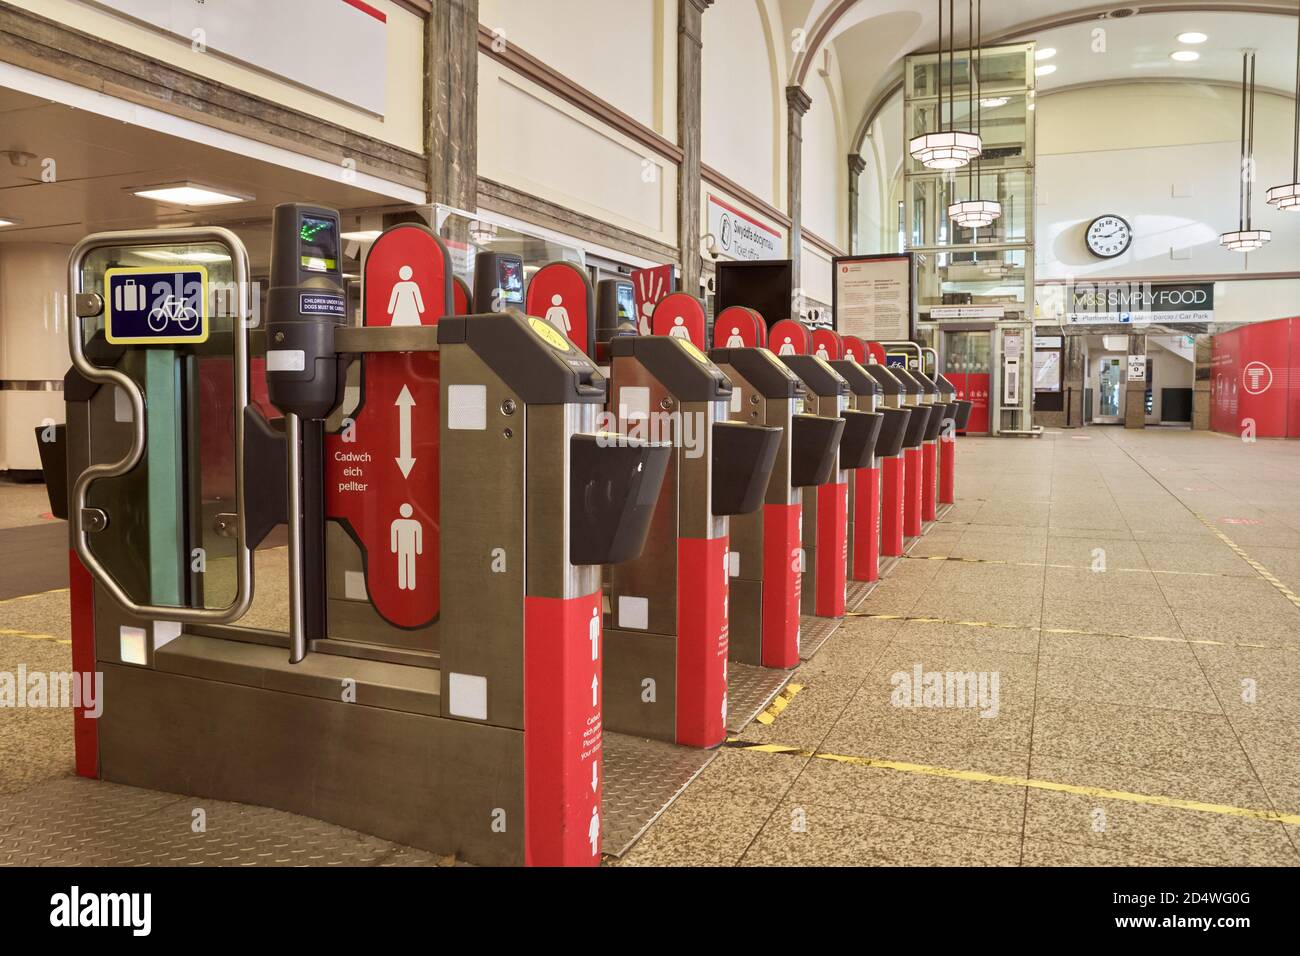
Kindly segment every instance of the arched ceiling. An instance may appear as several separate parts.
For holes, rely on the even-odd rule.
[[[1039,78],[1041,90],[1129,79],[1188,79],[1231,82],[1239,79],[1241,46],[1259,48],[1259,83],[1262,88],[1292,89],[1295,65],[1295,19],[1299,0],[1154,0],[1100,4],[1086,0],[985,0],[982,10],[985,44],[1032,39],[1058,49],[1056,74]],[[824,56],[823,49],[831,49],[842,71],[846,112],[854,131],[853,144],[859,144],[870,114],[899,82],[903,59],[910,54],[938,48],[937,0],[780,0],[787,31],[803,29],[805,42],[792,61],[789,83],[802,85]],[[1211,40],[1198,48],[1203,58],[1192,65],[1169,60],[1177,33],[1190,30],[1207,33]],[[968,42],[966,0],[955,0],[956,40],[959,49]],[[1108,54],[1091,55],[1091,30],[1100,24],[1107,27]]]

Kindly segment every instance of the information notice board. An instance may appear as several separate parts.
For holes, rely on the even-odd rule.
[[[913,331],[912,313],[913,275],[913,262],[910,254],[837,257],[833,259],[833,326],[842,335],[854,335],[866,341],[891,342],[911,340]]]

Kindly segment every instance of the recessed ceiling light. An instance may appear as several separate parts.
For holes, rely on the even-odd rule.
[[[136,188],[128,187],[128,191],[139,197],[159,202],[190,207],[217,205],[250,201],[253,197],[216,189],[189,182],[179,182]]]
[[[1045,64],[1035,68],[1035,76],[1045,76],[1056,72],[1057,66],[1053,64]]]
[[[1198,44],[1206,42],[1208,36],[1202,32],[1192,32],[1180,33],[1177,37],[1178,42],[1186,44]]]
[[[0,228],[21,224],[23,220],[9,217],[0,217]]]
[[[1171,59],[1180,62],[1192,62],[1198,60],[1200,56],[1199,52],[1191,50],[1178,50],[1170,54]]]
[[[350,241],[368,242],[376,240],[382,234],[382,230],[361,230],[359,231],[342,232],[340,235],[342,239]]]
[[[1049,47],[1036,50],[1035,55],[1035,60],[1040,61],[1050,59],[1055,56],[1057,52],[1056,48]]]
[[[980,104],[983,108],[990,109],[996,108],[1004,105],[1009,102],[1009,97],[1005,96],[997,96],[995,97],[984,98],[980,100]]]

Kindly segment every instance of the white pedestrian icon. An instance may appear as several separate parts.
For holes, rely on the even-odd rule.
[[[599,847],[600,831],[600,820],[597,806],[593,806],[591,819],[589,824],[588,833],[588,839],[591,845],[591,852],[593,856],[597,855]]]
[[[391,291],[386,313],[391,316],[391,326],[414,326],[422,324],[421,318],[425,309],[419,286],[416,282],[412,281],[413,269],[408,265],[402,265],[399,270],[400,281],[396,282]]]
[[[593,608],[592,617],[589,623],[589,639],[591,643],[591,657],[592,661],[598,660],[598,650],[601,627],[598,608]]]
[[[786,336],[778,351],[778,355],[793,355],[797,353],[790,337]]]
[[[571,332],[571,323],[567,310],[563,305],[562,295],[554,294],[551,299],[552,306],[546,311],[545,320],[562,333],[566,335]]]
[[[744,341],[739,332],[738,327],[732,327],[731,333],[726,342],[726,348],[737,348],[744,347]]]
[[[830,358],[828,351],[824,343],[819,343],[816,349],[816,357],[828,361]]]
[[[689,331],[684,324],[684,317],[678,316],[674,318],[674,324],[669,333],[669,337],[686,339],[690,339]]]
[[[422,554],[422,526],[418,519],[412,518],[413,510],[409,503],[403,503],[399,510],[401,517],[391,522],[390,549],[397,557],[397,578],[399,590],[416,590],[416,556]]]

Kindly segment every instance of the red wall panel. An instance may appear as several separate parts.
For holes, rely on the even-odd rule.
[[[1255,437],[1300,437],[1300,331],[1300,317],[1248,325],[1214,336],[1211,367],[1211,429],[1230,434],[1241,434],[1249,421],[1254,423]]]

